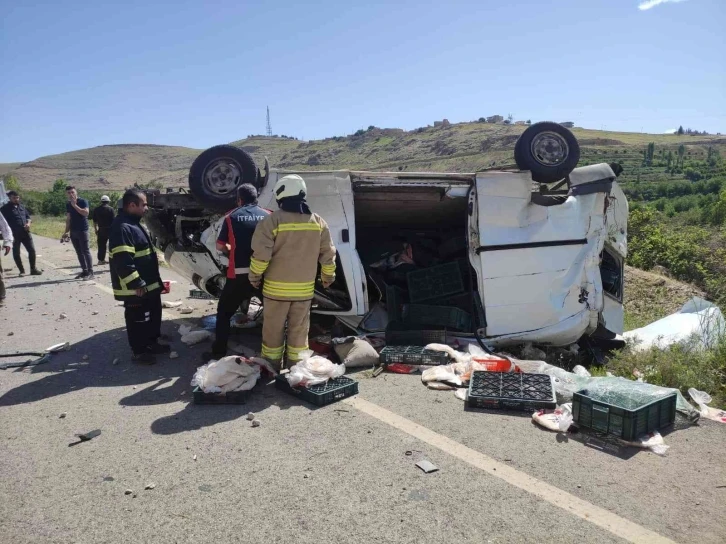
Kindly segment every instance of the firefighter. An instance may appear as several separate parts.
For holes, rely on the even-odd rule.
[[[274,212],[258,224],[253,236],[249,279],[253,286],[259,289],[262,284],[264,314],[262,356],[280,368],[287,343],[287,361],[292,365],[300,360],[300,353],[308,348],[308,339],[311,305],[314,293],[318,262],[321,267],[321,281],[325,289],[335,281],[336,261],[336,252],[327,223],[318,215],[311,212],[305,200],[307,189],[303,178],[297,175],[287,175],[278,180],[274,188],[274,194],[280,209]],[[285,340],[285,325],[287,321],[287,342]]]
[[[216,339],[213,345],[211,354],[205,353],[203,357],[218,359],[226,354],[230,328],[230,320],[240,307],[247,307],[254,291],[248,278],[251,254],[251,241],[257,225],[269,215],[268,211],[258,206],[257,201],[258,191],[252,184],[243,184],[237,189],[237,208],[226,216],[217,239],[216,248],[229,256],[226,282],[218,303],[216,323]]]
[[[134,361],[143,364],[154,364],[156,354],[169,352],[171,347],[159,343],[162,310],[161,301],[162,282],[160,276],[158,259],[149,235],[140,222],[147,209],[146,195],[141,191],[132,189],[125,192],[122,200],[123,208],[112,224],[109,236],[110,266],[113,291],[116,299],[124,302],[127,333]]]

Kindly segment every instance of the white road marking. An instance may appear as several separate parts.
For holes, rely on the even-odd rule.
[[[50,267],[56,271],[66,275],[72,276],[76,275],[74,272],[62,269],[53,263],[44,259],[37,258],[37,260],[43,263],[46,267]],[[113,295],[113,290],[109,287],[105,285],[101,284],[97,281],[94,281],[93,286],[104,292],[108,294]]]
[[[600,527],[621,538],[634,543],[675,543],[671,540],[604,509],[498,461],[482,453],[465,446],[449,438],[392,412],[360,397],[353,397],[342,401],[362,412],[467,463],[472,466],[542,499],[580,518]]]

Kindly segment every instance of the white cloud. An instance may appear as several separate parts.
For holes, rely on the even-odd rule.
[[[648,10],[659,5],[667,3],[680,3],[688,0],[646,0],[639,3],[638,9],[642,11]]]
[[[675,134],[677,131],[677,129],[673,128],[675,129],[670,129],[664,132],[664,134]]]

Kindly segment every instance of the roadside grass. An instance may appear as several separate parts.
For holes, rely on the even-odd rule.
[[[31,232],[36,235],[58,240],[59,241],[65,230],[65,217],[61,216],[49,216],[35,215],[32,217]],[[164,257],[163,252],[156,250],[160,266],[168,267]],[[90,237],[90,245],[92,249],[97,249],[97,239],[94,233]]]
[[[722,409],[726,408],[726,331],[717,337],[711,344],[704,349],[697,346],[695,342],[674,345],[666,349],[651,349],[637,352],[629,346],[613,355],[603,370],[630,379],[636,379],[641,374],[645,382],[656,385],[679,389],[689,400],[688,389],[692,387],[705,392],[712,396],[713,400],[712,406]]]

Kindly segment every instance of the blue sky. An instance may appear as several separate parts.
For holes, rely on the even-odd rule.
[[[726,3],[722,0],[549,0],[373,2],[365,6],[330,0],[315,2],[142,2],[130,0],[113,5],[103,2],[0,0],[0,162],[25,161],[45,155],[104,144],[153,143],[202,148],[265,132],[265,106],[270,105],[273,132],[310,139],[349,134],[368,125],[412,129],[445,117],[454,123],[497,113],[512,113],[516,119],[574,121],[581,127],[662,133],[681,124],[695,129],[726,133]]]

